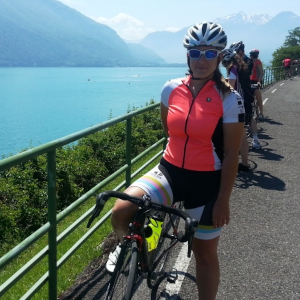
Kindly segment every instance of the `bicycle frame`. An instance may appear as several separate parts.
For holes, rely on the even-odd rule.
[[[174,241],[156,258],[154,262],[151,262],[151,258],[148,251],[147,244],[145,241],[145,233],[144,226],[146,218],[146,215],[152,211],[155,211],[155,209],[140,208],[136,213],[133,221],[129,226],[130,234],[124,237],[124,239],[131,240],[136,240],[138,244],[140,261],[140,273],[143,278],[149,278],[165,275],[154,272],[155,269],[161,260],[168,251],[177,244],[178,240],[173,234],[173,236],[167,235],[166,238]]]

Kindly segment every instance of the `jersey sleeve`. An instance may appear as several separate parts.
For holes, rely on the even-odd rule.
[[[236,66],[233,66],[230,70],[230,72],[228,78],[229,79],[236,80],[237,78],[237,70]]]
[[[223,100],[223,123],[235,123],[244,122],[245,118],[245,114],[244,103],[243,99],[240,95],[240,94],[233,90],[232,90],[230,94]]]
[[[161,92],[161,101],[164,106],[169,107],[169,99],[172,92],[176,87],[182,84],[182,79],[180,78],[176,79],[175,79],[167,81],[164,85]]]

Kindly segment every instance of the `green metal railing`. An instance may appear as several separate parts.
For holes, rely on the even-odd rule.
[[[37,241],[46,234],[48,234],[48,245],[43,249],[0,286],[0,298],[37,264],[45,257],[48,256],[48,271],[20,298],[23,300],[32,298],[45,283],[49,282],[49,300],[55,300],[57,297],[57,271],[89,237],[110,217],[111,210],[104,216],[73,245],[57,262],[57,245],[61,242],[89,217],[93,209],[91,208],[59,235],[57,237],[57,225],[72,212],[94,195],[103,187],[120,175],[126,173],[125,180],[114,189],[117,190],[130,185],[131,179],[137,175],[156,159],[162,155],[167,139],[163,138],[144,151],[132,160],[131,155],[132,118],[147,111],[158,108],[159,102],[103,123],[35,148],[0,161],[0,172],[12,167],[47,153],[48,208],[48,222],[6,254],[0,260],[0,270],[15,259]],[[115,124],[124,121],[126,122],[126,164],[121,168],[94,187],[57,215],[56,186],[56,153],[57,149],[74,142],[82,138],[107,128]],[[161,145],[161,150],[136,171],[132,173],[131,168],[135,163]]]
[[[285,71],[284,67],[268,67],[264,69],[264,79],[262,87],[263,91],[264,90],[268,88],[277,82],[281,80],[285,79],[286,69]],[[299,66],[296,68],[292,67],[294,77],[296,74],[297,76],[300,75],[300,70]]]
[[[139,174],[150,164],[162,155],[166,140],[164,137],[133,159],[131,157],[132,118],[147,111],[158,108],[159,102],[103,123],[29,150],[6,159],[0,160],[0,172],[41,155],[47,154],[48,196],[48,222],[28,237],[13,249],[0,258],[0,271],[42,237],[48,233],[48,245],[37,254],[5,282],[0,287],[0,298],[36,265],[45,257],[48,256],[48,271],[41,277],[32,286],[21,298],[23,300],[32,298],[39,289],[48,282],[49,284],[49,300],[55,300],[57,296],[57,271],[92,234],[110,217],[111,210],[105,215],[89,230],[57,261],[57,246],[81,224],[88,218],[94,208],[92,207],[60,234],[57,237],[57,225],[76,209],[97,193],[100,189],[125,172],[125,181],[119,184],[115,189],[116,190],[129,186],[132,178]],[[77,141],[82,138],[124,121],[126,122],[126,164],[121,168],[94,187],[57,215],[56,186],[56,153],[57,149]],[[281,68],[265,68],[263,90],[283,79],[285,69]],[[132,173],[131,167],[151,151],[160,146],[162,145],[161,150],[136,171]]]

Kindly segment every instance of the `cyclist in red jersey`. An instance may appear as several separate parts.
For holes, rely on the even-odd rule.
[[[258,58],[259,54],[259,50],[257,49],[252,49],[249,54],[251,59],[253,59],[253,67],[251,77],[250,75],[251,84],[257,84],[261,85],[263,78],[263,69],[261,61]],[[262,97],[261,92],[259,87],[257,90],[256,88],[254,93],[257,100],[258,105],[260,113],[258,117],[262,120],[264,118],[263,113],[263,108]]]
[[[291,63],[291,59],[288,57],[282,61],[282,65],[286,68],[284,69],[290,69]]]
[[[219,65],[222,60],[222,50],[226,47],[227,37],[222,27],[216,23],[204,22],[190,27],[183,40],[183,44],[187,51],[187,61],[189,69],[189,75],[185,77],[171,80],[164,85],[161,95],[161,116],[163,127],[168,137],[168,143],[160,163],[153,169],[133,183],[126,189],[126,193],[141,196],[146,193],[151,197],[152,201],[157,201],[169,205],[173,202],[183,201],[186,212],[193,218],[200,221],[194,237],[192,249],[196,260],[196,275],[199,299],[216,299],[219,282],[219,267],[217,251],[218,241],[222,226],[228,224],[230,219],[229,202],[238,167],[239,150],[243,131],[244,119],[244,108],[243,101],[239,94],[230,87],[223,77],[219,69]],[[128,225],[137,209],[135,205],[129,202],[118,199],[113,209],[111,221],[114,229],[120,241],[127,232]],[[109,271],[113,271],[119,247],[111,254],[106,266]]]
[[[283,60],[282,63],[283,68],[284,66],[285,72],[285,77],[288,73],[288,77],[292,77],[290,76],[292,75],[291,72],[291,67],[292,61],[289,57],[289,56]],[[287,78],[287,77],[285,78],[286,80]]]

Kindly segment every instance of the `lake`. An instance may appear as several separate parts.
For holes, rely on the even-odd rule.
[[[142,68],[130,68],[0,68],[0,152],[0,156],[18,153],[22,150],[49,142],[108,120],[110,116],[115,117],[125,114],[129,108],[144,106],[152,99],[156,102],[160,102],[160,94],[162,86],[167,80],[184,76],[188,68],[181,67],[163,68],[156,67]]]

